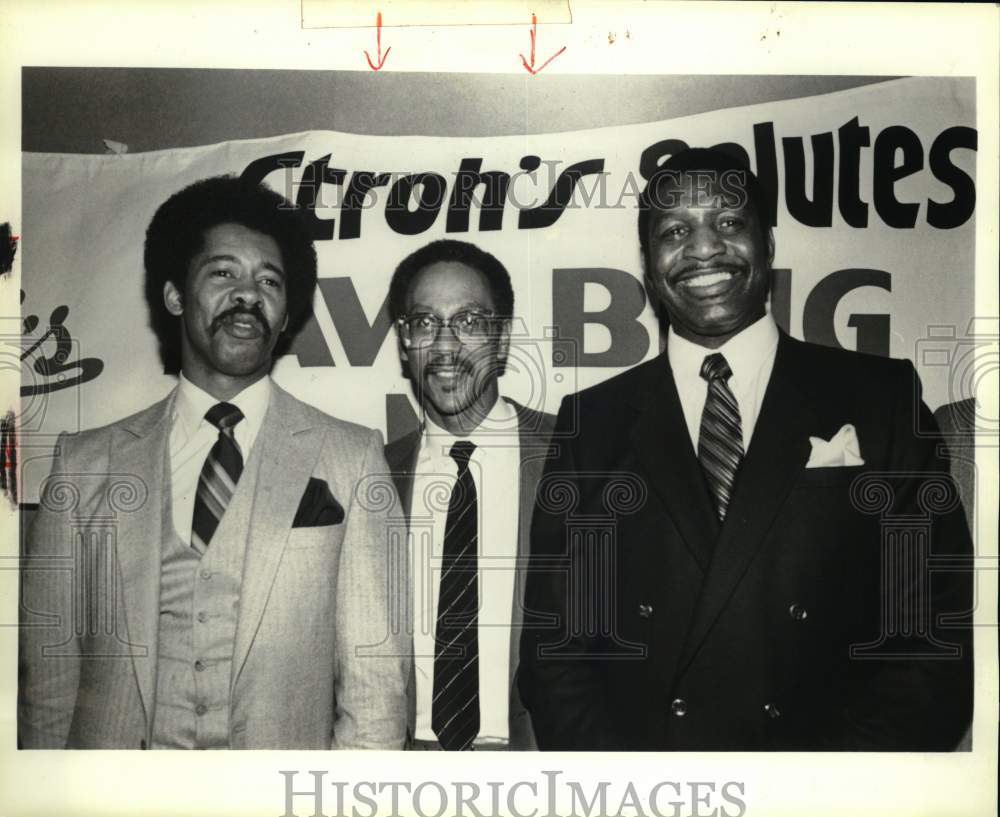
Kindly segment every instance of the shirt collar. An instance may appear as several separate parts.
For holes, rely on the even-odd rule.
[[[181,373],[179,377],[178,391],[174,411],[174,421],[181,424],[183,431],[189,436],[195,433],[202,422],[208,423],[204,416],[210,408],[220,401],[190,381]],[[254,440],[261,426],[268,407],[272,388],[271,378],[265,375],[227,401],[238,407],[245,417],[239,425],[245,424],[242,435],[250,444]],[[242,430],[237,425],[237,433]]]
[[[779,340],[779,332],[772,315],[768,312],[760,319],[744,329],[717,349],[708,349],[677,335],[672,325],[668,330],[667,351],[670,366],[677,376],[688,379],[700,379],[700,368],[705,357],[713,353],[720,353],[725,357],[736,380],[749,381],[773,353]]]
[[[459,440],[468,440],[476,445],[477,449],[496,444],[498,435],[518,433],[517,414],[513,406],[503,397],[499,397],[481,424],[468,437],[459,437],[439,426],[430,417],[426,417],[421,438],[421,454],[423,458],[441,455],[447,456],[452,444]]]

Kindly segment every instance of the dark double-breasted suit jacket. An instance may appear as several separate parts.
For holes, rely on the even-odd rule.
[[[519,695],[517,681],[519,661],[519,649],[527,559],[529,554],[529,532],[536,491],[549,450],[549,443],[555,419],[552,415],[535,411],[509,400],[517,412],[520,447],[520,470],[518,506],[517,570],[512,606],[510,659],[508,665],[498,670],[508,673],[510,685],[509,712],[509,749],[527,750],[536,748],[530,720]],[[412,510],[413,481],[421,440],[421,431],[416,431],[386,445],[385,456],[391,470],[405,516],[409,521]],[[416,719],[416,685],[412,665],[407,686],[408,746],[413,735]],[[481,671],[497,671],[497,668],[481,668]]]
[[[542,478],[532,532],[532,565],[527,588],[520,686],[541,749],[728,750],[948,750],[958,741],[972,713],[971,630],[963,624],[971,607],[970,538],[961,507],[935,440],[914,430],[933,428],[912,364],[801,343],[782,334],[769,384],[724,523],[718,524],[684,418],[666,354],[563,401],[552,442],[559,448]],[[829,440],[846,424],[854,425],[864,465],[808,468],[812,437]]]

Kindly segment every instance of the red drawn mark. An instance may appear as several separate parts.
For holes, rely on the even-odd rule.
[[[370,67],[373,71],[377,71],[382,68],[389,53],[392,47],[387,48],[383,56],[381,49],[381,37],[382,17],[381,12],[377,12],[377,50],[378,60],[377,64],[373,62],[367,50],[363,51]]]
[[[15,415],[10,409],[0,421],[0,491],[16,506],[18,499],[18,486],[17,482],[18,468],[18,446]]]
[[[530,74],[534,75],[542,71],[545,67],[566,50],[566,45],[561,48],[538,67],[535,67],[536,55],[536,43],[537,21],[536,15],[532,14],[532,28],[530,34],[530,62],[521,53],[520,56],[524,67]]]

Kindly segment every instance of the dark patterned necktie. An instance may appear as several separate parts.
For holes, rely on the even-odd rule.
[[[230,403],[218,403],[206,413],[205,418],[219,429],[219,436],[209,453],[201,472],[197,488],[192,525],[191,546],[202,556],[205,552],[231,499],[243,469],[243,457],[233,435],[233,429],[244,417],[240,409]]]
[[[432,729],[445,750],[462,750],[470,747],[480,729],[478,644],[478,615],[479,599],[477,554],[478,542],[478,508],[476,489],[468,464],[476,445],[467,441],[458,441],[451,447],[450,455],[459,466],[447,513],[436,624],[432,714]]]
[[[713,497],[720,522],[724,520],[731,497],[735,478],[743,458],[742,428],[738,403],[727,382],[732,372],[724,356],[717,353],[705,357],[699,375],[708,382],[707,396],[701,420],[698,448],[698,457]]]

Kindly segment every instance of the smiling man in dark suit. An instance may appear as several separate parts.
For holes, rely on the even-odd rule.
[[[949,750],[958,742],[972,712],[971,635],[961,617],[971,609],[970,538],[955,490],[933,438],[919,436],[914,429],[933,427],[912,364],[802,343],[781,332],[766,309],[774,250],[770,213],[755,176],[738,161],[716,150],[692,149],[669,158],[643,192],[638,226],[647,286],[670,322],[665,354],[564,401],[555,428],[560,450],[543,476],[533,527],[520,686],[542,749],[725,750]]]
[[[23,748],[400,748],[404,740],[406,645],[389,632],[385,580],[387,521],[385,513],[357,501],[355,488],[366,475],[385,473],[380,433],[332,418],[286,393],[269,377],[274,349],[282,333],[295,330],[309,313],[317,275],[313,244],[294,206],[275,192],[233,177],[217,177],[196,183],[167,199],[151,220],[145,243],[146,292],[169,372],[180,368],[178,385],[162,401],[109,426],[59,438],[54,467],[42,490],[40,509],[28,537],[23,571],[19,735]]]
[[[416,749],[535,749],[531,724],[517,691],[518,654],[530,520],[554,418],[500,396],[498,381],[509,355],[514,296],[508,272],[496,257],[467,242],[442,239],[417,250],[400,263],[391,282],[389,304],[398,330],[400,355],[414,388],[424,419],[422,428],[388,445],[385,451],[409,522],[412,574],[410,587],[414,666],[408,687],[409,747]]]

